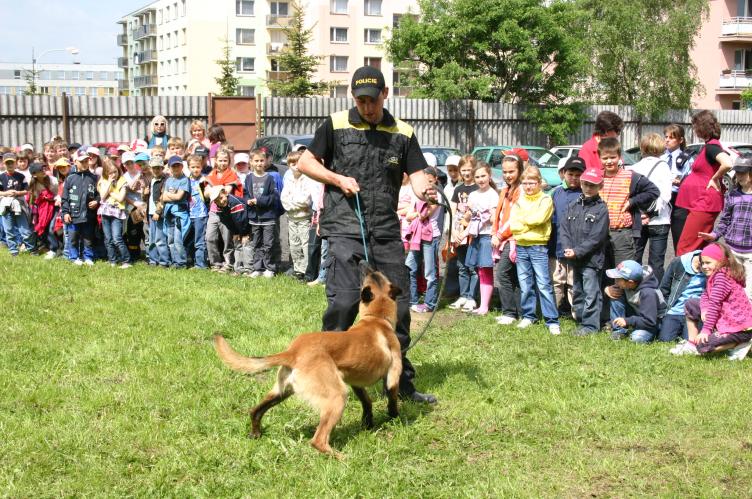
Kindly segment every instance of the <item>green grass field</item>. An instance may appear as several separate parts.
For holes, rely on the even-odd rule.
[[[78,268],[60,260],[50,262],[24,255],[14,260],[0,250],[3,345],[0,354],[0,495],[9,497],[92,496],[312,497],[685,496],[751,497],[752,493],[751,360],[735,363],[722,358],[672,357],[666,345],[639,346],[598,336],[584,339],[571,336],[573,324],[565,321],[562,337],[550,337],[541,325],[523,332],[495,325],[492,317],[474,318],[442,310],[422,342],[411,353],[419,389],[437,394],[440,401],[434,408],[405,402],[399,419],[387,420],[384,399],[373,387],[376,430],[361,429],[358,399],[351,396],[343,419],[333,433],[332,445],[347,456],[342,462],[320,455],[308,445],[318,419],[300,400],[292,399],[266,414],[263,439],[248,440],[248,411],[272,385],[273,371],[251,378],[228,370],[218,361],[211,344],[212,333],[220,330],[237,350],[248,355],[280,351],[297,333],[318,329],[325,302],[323,287],[312,289],[285,278],[253,280],[199,271],[164,271],[140,264],[126,271],[98,263],[94,268]]]

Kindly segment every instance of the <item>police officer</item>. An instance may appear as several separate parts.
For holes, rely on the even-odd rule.
[[[422,171],[427,165],[411,127],[391,115],[383,106],[388,93],[382,72],[372,67],[364,66],[355,71],[351,84],[355,107],[330,115],[317,130],[313,140],[298,162],[300,170],[307,175],[326,184],[323,209],[320,220],[320,236],[329,240],[329,256],[324,264],[327,268],[326,290],[328,305],[323,317],[323,330],[346,330],[352,325],[357,314],[361,281],[359,265],[367,256],[369,263],[382,272],[403,291],[398,298],[398,319],[396,333],[403,350],[410,343],[409,279],[396,211],[403,172],[409,175],[412,187],[421,199],[435,198],[436,192],[428,183]],[[413,367],[403,353],[403,370],[400,382],[400,394],[405,399],[432,404],[437,403],[434,396],[416,391],[413,381],[415,374]],[[361,223],[357,213],[358,203],[362,213],[366,242],[365,247],[361,235]]]

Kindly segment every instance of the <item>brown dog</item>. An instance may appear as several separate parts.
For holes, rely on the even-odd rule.
[[[279,365],[276,384],[260,404],[251,410],[251,437],[261,437],[260,422],[266,411],[295,393],[320,412],[320,421],[311,443],[317,450],[337,456],[329,444],[330,433],[342,416],[347,396],[347,384],[351,385],[363,408],[362,423],[369,428],[373,426],[372,403],[365,388],[385,378],[388,397],[388,413],[390,417],[398,417],[398,386],[402,368],[400,344],[395,334],[397,311],[396,297],[401,291],[379,272],[367,271],[361,289],[361,299],[359,309],[360,320],[344,333],[319,332],[303,334],[297,337],[284,352],[264,357],[244,357],[233,350],[222,336],[216,335],[214,339],[215,348],[222,361],[233,370],[253,374]]]

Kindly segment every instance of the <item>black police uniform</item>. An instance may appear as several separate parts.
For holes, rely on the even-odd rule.
[[[427,165],[411,126],[395,118],[385,109],[382,120],[377,126],[365,122],[355,108],[333,114],[318,128],[308,149],[331,171],[355,179],[360,187],[359,200],[364,219],[369,263],[384,274],[403,291],[398,298],[398,319],[396,333],[403,349],[410,344],[409,278],[404,250],[400,237],[400,225],[396,211],[403,172],[409,175],[425,168]],[[348,197],[337,187],[328,184],[325,189],[323,210],[320,221],[321,236],[329,241],[328,257],[324,263],[327,269],[326,290],[328,305],[323,317],[323,330],[347,330],[353,323],[358,311],[361,281],[359,265],[365,258],[360,222],[356,214],[356,196]],[[403,370],[400,382],[400,392],[406,396],[416,391],[412,381],[416,371],[403,353]]]

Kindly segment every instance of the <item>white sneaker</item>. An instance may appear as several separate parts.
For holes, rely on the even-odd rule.
[[[474,299],[467,299],[465,303],[462,305],[461,310],[464,312],[472,312],[473,310],[477,308],[477,307],[476,303]]]
[[[56,254],[54,251],[49,251],[45,254],[44,259],[46,260],[50,260],[54,258],[55,258]]]
[[[253,271],[250,275],[251,278],[257,278],[261,276],[263,274],[259,271]]]
[[[689,342],[683,344],[681,349],[675,352],[671,352],[675,355],[700,355],[695,345]]]
[[[457,310],[461,308],[467,301],[467,299],[463,297],[459,297],[456,301],[449,305],[448,304],[448,308]]]
[[[317,279],[307,283],[306,282],[307,286],[312,287],[316,286],[320,284],[324,284],[324,281]]]
[[[681,339],[673,348],[669,350],[670,353],[675,355],[682,350],[687,342],[687,340]]]
[[[513,324],[516,320],[516,319],[510,316],[502,315],[496,318],[496,322],[501,325],[509,325]]]
[[[745,358],[752,347],[752,342],[746,342],[742,343],[728,351],[728,360],[742,360]]]
[[[77,259],[73,261],[73,264],[78,266],[82,266],[83,265],[83,261],[81,259]]]
[[[132,265],[126,262],[121,265],[120,266],[119,268],[123,269],[127,269],[131,267]]]
[[[526,318],[523,318],[523,319],[519,321],[516,327],[520,329],[525,329],[529,327],[533,324],[532,321]]]
[[[271,271],[269,270],[265,270],[263,273],[263,277],[268,278],[273,278],[275,274]]]
[[[552,324],[548,326],[549,333],[553,335],[560,335],[561,333],[560,325],[556,324]]]
[[[84,264],[88,266],[93,266],[94,264],[93,260],[87,259],[85,261],[84,259]]]

